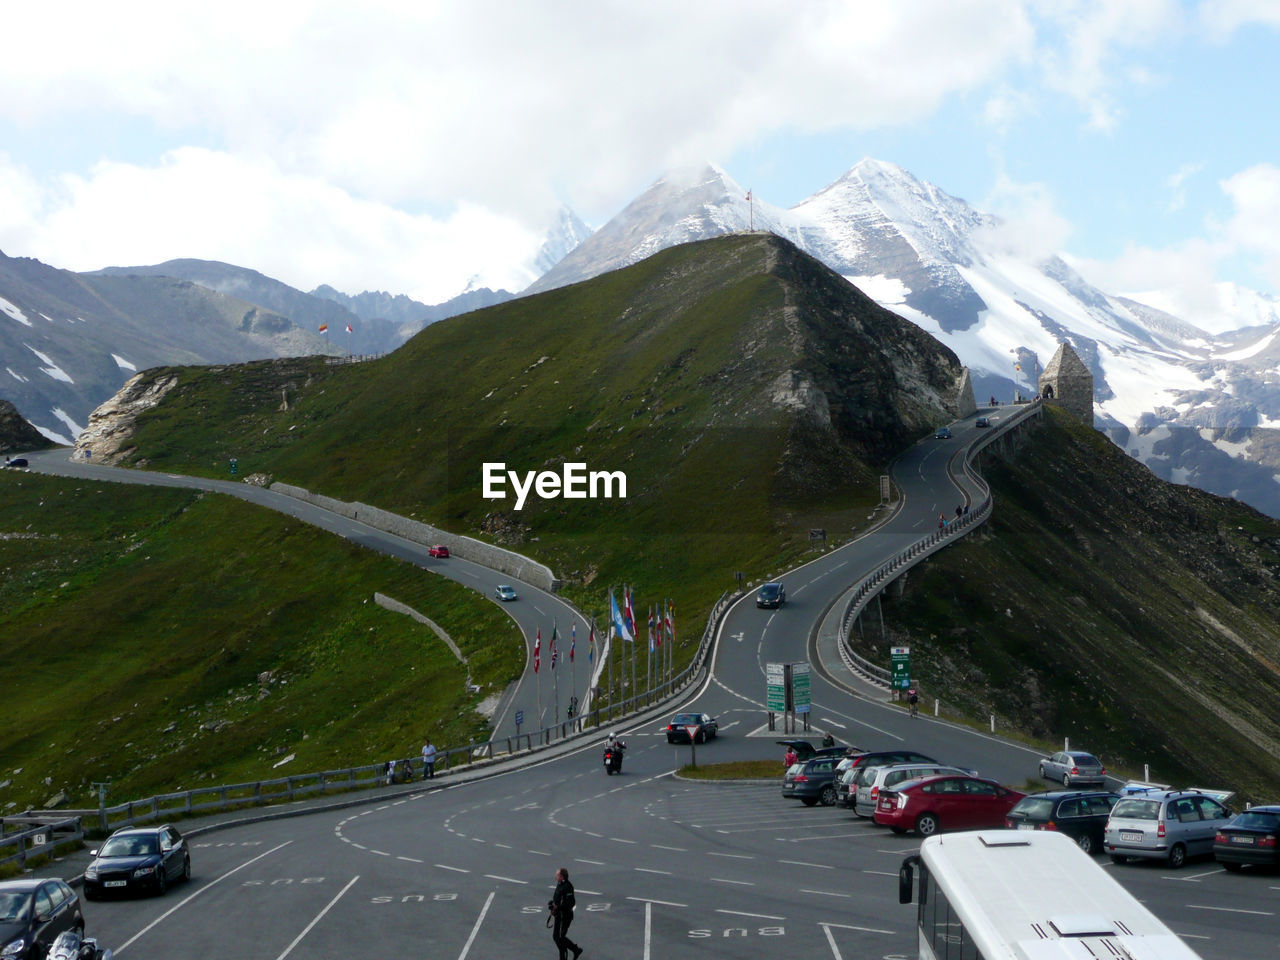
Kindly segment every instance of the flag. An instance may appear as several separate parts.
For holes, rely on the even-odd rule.
[[[551,656],[550,663],[550,667],[553,671],[556,666],[558,658],[558,652],[556,648],[557,628],[553,622],[553,631],[550,638],[549,647]]]
[[[320,324],[318,328],[319,332],[323,333],[327,332],[328,328],[328,324]]]
[[[652,654],[655,648],[655,615],[652,606],[649,615],[648,626],[649,646],[649,650]]]
[[[670,642],[674,643],[675,639],[674,616],[674,606],[672,602],[668,601],[668,606],[666,618],[666,629]]]
[[[624,587],[624,611],[627,624],[629,628],[629,633],[626,639],[630,640],[637,635],[635,615],[634,617],[632,590],[628,587]]]
[[[350,323],[349,323],[347,324],[346,325],[346,332],[349,334],[353,333],[353,329]]]
[[[537,637],[535,642],[534,655],[534,669],[536,675],[539,672],[540,662],[540,654],[541,640],[540,627],[537,632]]]
[[[632,634],[628,631],[626,622],[620,611],[612,591],[610,591],[609,598],[610,596],[611,617],[613,624],[615,630],[621,638],[627,641],[632,641]]]
[[[744,198],[750,202],[752,199],[752,192],[753,191],[749,190]]]
[[[589,634],[589,653],[588,651],[589,664],[593,664],[594,658],[595,637],[594,634],[594,626],[591,627]]]
[[[572,664],[574,662],[576,643],[576,623],[571,625],[571,644],[569,654],[569,659]]]

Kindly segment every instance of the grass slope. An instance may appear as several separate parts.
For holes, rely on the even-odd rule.
[[[16,679],[0,706],[0,810],[38,806],[64,789],[72,806],[91,805],[90,781],[111,780],[111,798],[122,800],[214,782],[226,784],[415,754],[425,734],[447,745],[482,736],[487,724],[465,686],[466,671],[432,630],[373,604],[373,591],[385,592],[437,621],[461,647],[483,696],[500,690],[523,669],[523,640],[499,607],[474,592],[266,510],[223,496],[0,472],[0,655]],[[295,759],[277,769],[273,764],[292,753]]]
[[[671,596],[688,622],[700,620],[738,569],[755,579],[772,573],[809,549],[808,528],[825,526],[837,543],[865,520],[884,463],[946,413],[960,369],[954,356],[917,328],[878,307],[826,268],[774,236],[739,235],[667,250],[626,270],[433,325],[379,362],[339,367],[309,361],[179,370],[180,386],[138,421],[133,462],[160,468],[225,475],[228,457],[237,457],[242,474],[257,470],[343,499],[357,499],[474,535],[511,543],[552,565],[587,611],[602,611],[605,585],[632,581],[640,603]],[[627,499],[533,501],[523,511],[481,496],[481,463],[494,461],[520,471],[556,469],[567,460],[627,474]]]
[[[997,501],[992,521],[984,530],[913,571],[902,599],[885,601],[891,642],[908,645],[926,698],[938,697],[983,723],[991,712],[1003,723],[1057,745],[1068,735],[1073,747],[1098,751],[1109,765],[1139,776],[1147,762],[1156,781],[1233,788],[1254,801],[1280,798],[1280,587],[1280,524],[1237,502],[1161,481],[1096,432],[1051,409],[1014,458],[983,465]],[[875,629],[868,628],[866,654],[888,661]]]

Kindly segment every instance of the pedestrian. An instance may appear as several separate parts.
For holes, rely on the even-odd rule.
[[[396,760],[390,760],[385,762],[383,771],[386,785],[390,785],[393,781],[395,773]]]
[[[959,519],[963,514],[963,505],[957,505],[955,512],[956,518]]]
[[[824,734],[822,741],[822,745],[824,748],[833,747],[835,743],[833,735],[829,731]]]
[[[969,505],[970,504],[966,503],[963,508],[963,512],[966,516],[969,512]]]
[[[908,690],[908,699],[910,714],[911,718],[917,716],[918,710],[918,701],[919,699],[917,690],[913,687]]]
[[[436,748],[428,738],[425,743],[422,749],[423,767],[423,780],[434,778],[434,766],[437,754]]]
[[[568,951],[572,952],[573,960],[577,960],[583,952],[583,948],[569,939],[567,933],[572,922],[575,903],[574,887],[569,880],[567,869],[561,866],[555,873],[556,884],[552,899],[548,903],[550,925],[553,929],[553,941],[559,951],[559,960],[569,960]]]
[[[941,530],[945,528],[946,524],[946,518],[944,514],[940,512],[938,520],[938,529]]]
[[[788,746],[787,750],[784,756],[784,768],[787,769],[798,762],[798,755],[794,747]]]

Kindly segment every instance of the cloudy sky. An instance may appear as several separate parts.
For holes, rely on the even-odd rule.
[[[249,266],[306,290],[325,282],[352,293],[377,288],[438,303],[475,279],[516,288],[532,279],[524,271],[560,203],[598,227],[670,167],[710,160],[774,205],[791,206],[830,183],[865,155],[892,162],[985,210],[1012,218],[1043,241],[1047,237],[1107,291],[1171,290],[1192,317],[1210,310],[1210,287],[1221,279],[1280,294],[1280,0],[929,0],[780,3],[776,0],[457,2],[73,3],[10,5],[0,66],[0,251],[78,270],[196,256]]]

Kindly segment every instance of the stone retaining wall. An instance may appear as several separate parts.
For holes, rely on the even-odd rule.
[[[529,558],[501,547],[456,534],[359,502],[347,502],[308,491],[304,488],[276,481],[270,486],[271,490],[315,505],[340,515],[421,544],[447,546],[451,553],[459,557],[508,574],[514,578],[551,592],[558,590],[560,583],[548,567]]]

